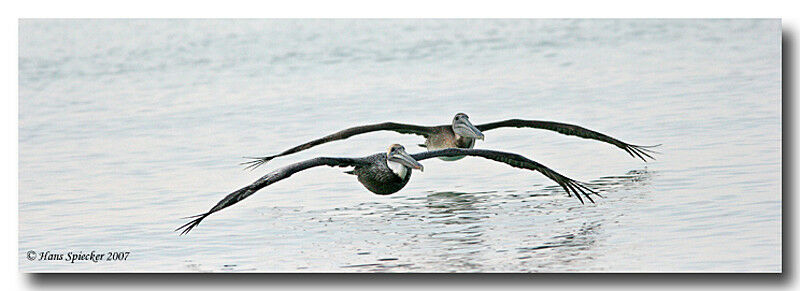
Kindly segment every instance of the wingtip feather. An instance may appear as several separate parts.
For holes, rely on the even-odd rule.
[[[252,159],[251,161],[241,162],[240,165],[248,165],[243,169],[246,170],[255,170],[255,169],[277,157],[278,156],[267,156],[265,157],[244,157],[242,158],[248,159]]]
[[[181,231],[180,236],[186,235],[187,234],[195,227],[200,224],[200,222],[210,214],[211,213],[205,213],[197,215],[188,217],[186,218],[196,218],[192,220],[175,229],[174,231]]]
[[[649,162],[645,157],[649,158],[653,160],[657,159],[650,154],[660,154],[660,152],[650,149],[656,147],[663,145],[662,144],[646,146],[635,145],[627,144],[623,149],[630,154],[635,158],[637,157],[645,162]]]

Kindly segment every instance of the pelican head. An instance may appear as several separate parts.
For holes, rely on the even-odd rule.
[[[388,148],[387,155],[387,165],[393,166],[391,162],[399,164],[411,169],[416,169],[422,171],[424,171],[423,165],[418,162],[406,152],[404,146],[397,144],[393,144]]]
[[[455,134],[459,136],[473,139],[477,139],[484,140],[484,134],[478,129],[469,121],[469,117],[463,113],[459,113],[454,116],[452,128]]]

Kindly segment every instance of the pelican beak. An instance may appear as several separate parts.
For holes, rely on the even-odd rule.
[[[388,158],[391,162],[392,161],[399,163],[412,169],[416,169],[421,171],[425,171],[423,165],[418,162],[412,157],[403,149],[399,150]]]
[[[484,134],[478,129],[466,118],[462,118],[456,121],[455,121],[453,125],[453,129],[456,134],[460,136],[469,138],[476,139],[484,140]]]

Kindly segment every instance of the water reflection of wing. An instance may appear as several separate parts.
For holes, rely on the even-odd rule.
[[[590,183],[594,189],[600,190],[604,192],[609,192],[621,190],[629,190],[648,185],[656,172],[650,171],[645,168],[640,170],[632,170],[623,175],[611,176],[605,176],[591,181]]]
[[[534,270],[559,271],[572,269],[578,265],[586,265],[586,262],[593,260],[595,256],[594,246],[597,241],[597,237],[600,232],[599,230],[602,225],[601,221],[584,223],[575,230],[566,232],[560,235],[553,236],[543,243],[528,247],[520,247],[516,249],[521,256],[516,259],[522,260],[523,265],[535,264]]]
[[[540,245],[531,247],[522,247],[517,249],[521,251],[530,251],[554,248],[563,248],[567,247],[572,248],[587,248],[594,244],[596,240],[595,235],[598,228],[603,224],[599,221],[589,223],[583,223],[581,227],[578,230],[566,233],[561,235],[553,236],[551,240]]]

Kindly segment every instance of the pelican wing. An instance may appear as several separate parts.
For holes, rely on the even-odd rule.
[[[594,204],[590,194],[600,195],[580,182],[574,180],[564,176],[535,161],[529,159],[517,154],[490,150],[476,149],[470,149],[450,148],[446,149],[424,152],[411,155],[415,160],[419,161],[431,158],[438,157],[471,156],[476,156],[504,163],[517,168],[537,171],[558,184],[570,195],[575,194],[581,203],[584,203],[581,194]]]
[[[319,166],[344,167],[355,166],[367,163],[364,159],[320,157],[289,165],[274,171],[262,177],[253,183],[231,193],[225,197],[207,212],[186,218],[195,218],[177,229],[176,232],[181,230],[181,235],[186,234],[199,224],[204,219],[213,213],[235,204],[248,197],[263,188],[277,182],[287,178],[296,173],[307,169]]]
[[[656,153],[649,149],[660,145],[650,146],[642,146],[629,144],[604,134],[575,125],[549,121],[511,119],[502,121],[478,125],[476,126],[479,130],[484,131],[504,127],[527,128],[533,128],[544,129],[558,132],[562,134],[575,136],[588,139],[592,139],[608,143],[616,146],[624,150],[635,158],[637,157],[647,162],[646,158],[655,159],[650,154]]]
[[[377,131],[393,131],[404,134],[416,134],[426,137],[435,132],[435,127],[428,127],[390,122],[355,127],[349,128],[329,135],[294,147],[286,150],[276,155],[260,157],[246,157],[253,160],[241,164],[248,165],[247,168],[254,169],[277,157],[283,156],[299,152],[324,143],[346,139],[352,136]]]

